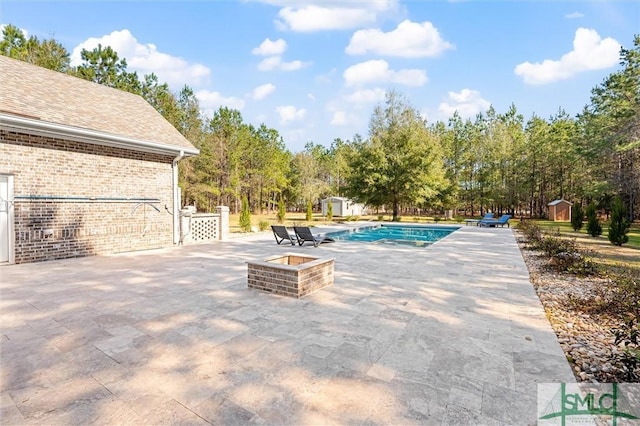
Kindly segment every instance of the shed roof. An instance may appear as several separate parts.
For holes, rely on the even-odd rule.
[[[561,203],[565,203],[569,205],[572,205],[572,203],[563,199],[557,199],[559,200],[555,200],[547,204],[550,206],[561,204]]]
[[[154,108],[140,96],[0,55],[0,126],[11,131],[24,131],[125,148],[150,152],[172,153],[182,151],[187,155],[195,155],[199,151]]]

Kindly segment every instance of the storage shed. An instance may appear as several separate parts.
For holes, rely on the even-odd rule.
[[[178,163],[182,158],[198,154],[198,150],[140,96],[84,80],[0,55],[0,263],[20,263],[166,247],[178,243],[180,237],[178,171]]]
[[[571,213],[572,203],[563,199],[559,199],[551,202],[548,205],[549,210],[548,211],[549,220],[554,221],[571,221]]]
[[[352,216],[359,216],[367,213],[364,204],[356,203],[354,201],[344,197],[329,197],[329,198],[322,200],[322,215],[327,216],[328,206],[330,202],[332,205],[333,216],[341,217]]]

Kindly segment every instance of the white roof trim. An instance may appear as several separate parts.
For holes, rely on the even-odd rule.
[[[9,114],[0,113],[0,129],[16,132],[32,134],[86,143],[113,147],[158,154],[176,155],[183,151],[186,157],[199,154],[199,149],[139,140],[97,131],[80,128],[43,121],[21,117]]]

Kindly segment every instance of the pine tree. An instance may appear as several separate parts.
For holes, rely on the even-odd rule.
[[[615,245],[620,246],[629,241],[627,234],[631,225],[627,219],[627,214],[626,209],[619,197],[616,197],[613,201],[611,208],[611,222],[609,226],[608,237],[610,242]]]
[[[582,229],[583,225],[584,211],[583,211],[581,203],[574,203],[571,214],[571,224],[574,231],[578,231]]]
[[[251,220],[249,206],[246,195],[242,199],[242,208],[241,213],[239,219],[239,226],[243,232],[251,232]]]
[[[602,227],[599,220],[597,216],[597,211],[596,206],[593,202],[588,205],[586,212],[587,220],[587,233],[593,237],[601,236],[602,232]]]

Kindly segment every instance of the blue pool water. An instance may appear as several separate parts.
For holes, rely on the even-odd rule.
[[[326,234],[332,238],[339,241],[353,241],[377,243],[411,245],[409,246],[425,247],[447,236],[459,228],[458,226],[432,226],[410,225],[377,225],[379,226],[364,227],[352,230],[340,231]]]

